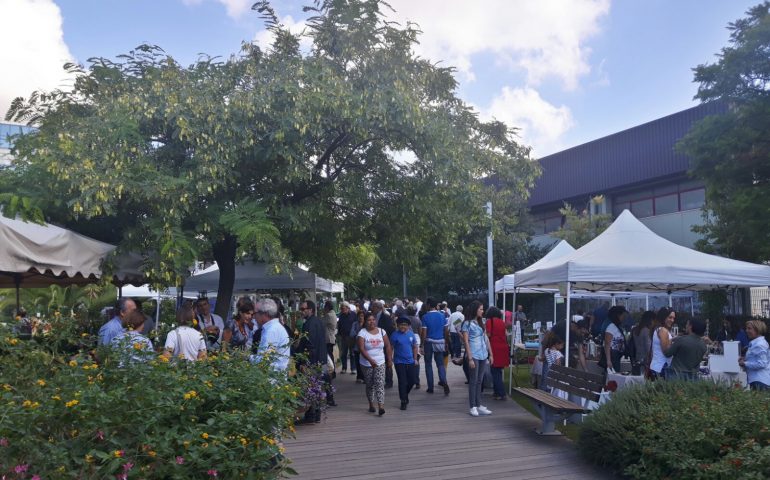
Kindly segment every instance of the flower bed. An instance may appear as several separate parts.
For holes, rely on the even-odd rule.
[[[6,332],[0,332],[0,405],[0,476],[7,478],[72,478],[87,479],[120,478],[276,478],[290,470],[282,459],[280,437],[292,433],[294,412],[303,404],[304,377],[290,378],[273,372],[265,365],[250,364],[240,355],[222,355],[204,362],[165,361],[153,354],[143,363],[131,363],[121,368],[114,359],[98,366],[86,352],[66,357],[44,348],[45,343],[18,340]]]
[[[613,399],[589,416],[580,433],[579,447],[585,457],[597,464],[629,477],[639,479],[685,478],[694,479],[721,479],[726,478],[765,479],[770,471],[770,396],[760,392],[752,392],[704,381],[687,383],[659,381],[625,389],[614,394]]]

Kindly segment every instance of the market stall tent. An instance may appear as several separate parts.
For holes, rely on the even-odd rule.
[[[235,280],[233,292],[249,292],[275,290],[310,290],[331,293],[344,293],[344,284],[323,278],[314,273],[294,266],[291,274],[272,274],[272,266],[265,263],[247,262],[235,266]],[[219,280],[219,267],[215,264],[188,278],[183,288],[187,291],[217,291]]]
[[[545,264],[555,259],[576,251],[566,240],[561,240],[545,255],[540,259],[525,269],[523,270],[526,271],[536,268],[540,265]],[[495,284],[495,292],[500,293],[513,291],[515,287],[515,274],[506,274],[503,278],[496,281]],[[532,289],[531,293],[539,293],[544,292],[543,290]]]

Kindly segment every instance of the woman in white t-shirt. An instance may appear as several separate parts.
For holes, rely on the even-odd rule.
[[[206,358],[207,354],[207,349],[205,340],[201,332],[189,326],[192,322],[194,315],[192,308],[188,307],[182,307],[177,311],[176,320],[178,326],[176,329],[169,332],[165,343],[163,356],[167,358],[177,357],[181,356],[189,361],[201,360]]]
[[[387,335],[383,329],[377,327],[376,317],[371,313],[367,313],[364,328],[359,331],[356,339],[360,355],[360,368],[363,373],[366,386],[366,392],[369,403],[369,412],[375,413],[375,402],[378,406],[378,412],[380,416],[385,413],[384,402],[385,365],[390,363],[391,353],[391,346]]]
[[[652,336],[650,364],[649,369],[650,375],[653,380],[660,378],[665,378],[667,367],[670,365],[671,357],[666,357],[663,352],[667,350],[671,344],[673,337],[671,333],[671,329],[675,321],[676,316],[675,311],[667,307],[662,307],[657,313]]]
[[[604,355],[602,359],[605,367],[609,370],[611,368],[618,372],[621,370],[621,358],[625,351],[625,336],[622,329],[622,322],[625,314],[627,314],[627,310],[622,306],[612,306],[608,312],[608,318],[610,322],[605,331],[604,336]]]

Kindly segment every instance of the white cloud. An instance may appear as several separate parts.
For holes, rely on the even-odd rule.
[[[599,21],[609,13],[610,0],[491,0],[470,4],[463,0],[392,0],[389,2],[396,11],[387,15],[403,21],[408,19],[418,24],[422,31],[418,53],[435,61],[442,60],[449,65],[455,66],[467,81],[475,79],[472,56],[482,53],[493,53],[500,62],[525,73],[528,85],[537,85],[547,78],[558,78],[568,91],[577,88],[579,79],[590,72],[589,56],[590,51],[585,42],[600,31]]]
[[[559,140],[562,135],[574,125],[570,109],[563,105],[557,107],[543,99],[537,91],[530,87],[520,88],[504,87],[499,95],[494,98],[489,108],[484,111],[483,117],[494,118],[511,126],[520,128],[519,134],[524,144],[533,146],[533,156],[537,156],[558,151],[562,145]]]
[[[74,59],[63,39],[61,11],[51,0],[0,0],[0,46],[0,63],[3,67],[3,71],[0,75],[0,119],[4,118],[11,101],[18,96],[26,97],[36,89],[50,90],[61,87],[67,86],[66,73],[62,68],[63,64]]]
[[[293,34],[301,34],[308,27],[304,21],[295,21],[292,16],[288,15],[278,21]],[[272,44],[274,40],[274,34],[270,31],[264,28],[255,34],[254,41],[260,48],[265,49],[269,48]],[[303,35],[300,39],[300,47],[302,51],[307,52],[309,51],[312,44],[312,39],[306,35]]]
[[[236,20],[240,18],[245,14],[250,11],[253,4],[256,3],[256,0],[215,0],[224,6],[228,16]],[[182,3],[187,6],[196,6],[201,4],[204,0],[181,0]]]

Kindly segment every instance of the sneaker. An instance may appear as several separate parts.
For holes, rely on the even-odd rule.
[[[477,408],[479,414],[484,415],[491,415],[492,413],[493,412],[484,406],[479,406],[478,409]]]
[[[403,401],[402,401],[400,406],[400,410],[406,410],[407,408],[407,403]]]
[[[427,393],[431,394],[434,393],[434,390],[431,388],[430,388],[426,390],[426,394]]]
[[[378,413],[379,416],[381,416],[385,414],[385,409],[383,408],[379,408]]]
[[[444,394],[447,395],[450,393],[450,389],[447,383],[444,383],[443,386]]]
[[[420,384],[416,384],[414,387],[415,390],[419,390],[421,388]]]
[[[358,373],[356,372],[358,371],[354,370],[350,372],[351,375],[355,375]]]
[[[370,413],[374,413],[376,411],[374,407],[372,406],[370,406],[368,410]]]
[[[475,407],[474,407],[470,409],[469,414],[474,417],[478,417],[479,416],[479,412],[477,408]]]
[[[343,374],[347,373],[347,370],[345,369],[341,369],[341,374]]]

